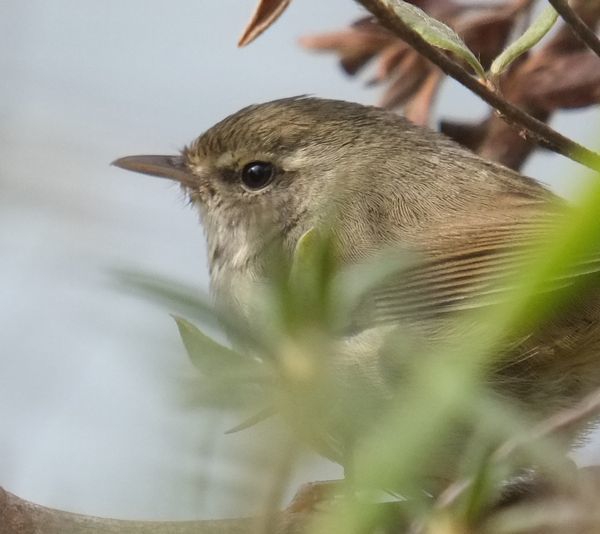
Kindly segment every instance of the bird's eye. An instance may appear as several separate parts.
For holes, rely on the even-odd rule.
[[[245,165],[242,171],[241,178],[243,185],[250,190],[258,190],[263,188],[270,183],[275,173],[273,165],[268,162],[255,161]]]

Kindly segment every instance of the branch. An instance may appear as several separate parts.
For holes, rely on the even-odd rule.
[[[213,520],[181,521],[138,521],[109,519],[70,513],[37,505],[16,497],[0,488],[0,534],[174,534],[245,534],[259,531],[266,524],[264,518],[248,518]],[[304,529],[307,515],[299,513],[292,514],[279,512],[270,525],[274,525],[272,534],[300,534]]]
[[[506,100],[499,94],[472,76],[461,66],[439,50],[425,41],[421,36],[406,24],[395,14],[390,0],[356,0],[375,16],[382,25],[392,31],[440,69],[473,92],[498,111],[503,119],[516,128],[523,134],[536,141],[542,146],[591,168],[595,169],[600,168],[600,154],[588,149],[559,133]]]
[[[600,58],[600,41],[597,36],[575,11],[571,8],[566,0],[548,0],[549,2],[564,20],[571,28],[574,34],[580,41],[586,45]]]
[[[573,407],[565,409],[557,413],[536,425],[528,435],[516,437],[509,440],[495,452],[495,457],[499,460],[506,458],[522,445],[523,443],[536,441],[552,435],[558,435],[564,432],[565,433],[587,421],[591,420],[600,413],[600,389],[597,389],[583,399]]]
[[[507,458],[523,445],[566,432],[600,415],[600,387],[584,398],[573,407],[564,409],[535,425],[529,434],[511,437],[495,450],[491,458],[492,463],[499,463]],[[438,498],[436,506],[440,508],[448,507],[456,502],[461,495],[466,491],[472,482],[472,479],[463,479],[452,483]],[[593,472],[596,479],[600,484],[600,467],[594,465]],[[580,468],[580,472],[584,472],[587,468]]]

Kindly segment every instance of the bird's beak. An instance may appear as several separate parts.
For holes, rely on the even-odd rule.
[[[148,175],[170,179],[189,186],[193,185],[194,180],[194,176],[186,166],[181,156],[158,155],[137,155],[120,158],[110,164],[119,167],[123,169]]]

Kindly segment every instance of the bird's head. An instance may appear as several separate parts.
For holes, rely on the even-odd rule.
[[[171,179],[180,183],[194,205],[198,207],[208,240],[211,264],[221,261],[245,261],[257,254],[274,238],[280,238],[292,244],[298,236],[334,211],[346,192],[355,190],[360,184],[351,182],[351,176],[362,176],[363,182],[368,174],[356,170],[357,165],[366,167],[377,157],[379,129],[375,126],[388,114],[380,110],[346,102],[302,97],[296,97],[250,106],[226,118],[205,132],[177,155],[167,156],[130,156],[115,160],[114,165],[128,170]]]

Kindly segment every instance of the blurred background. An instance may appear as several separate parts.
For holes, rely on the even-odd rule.
[[[237,38],[252,13],[256,0],[222,0],[218,2],[139,0],[53,0],[0,0],[0,347],[0,487],[40,504],[87,514],[126,518],[171,519],[236,516],[257,511],[270,491],[269,469],[286,447],[286,433],[274,420],[235,435],[223,434],[240,420],[233,415],[197,406],[192,400],[197,374],[187,358],[168,308],[134,295],[117,282],[114,271],[125,269],[163,275],[205,290],[208,282],[202,230],[178,188],[167,182],[127,173],[108,165],[114,158],[133,153],[173,153],[215,122],[247,104],[304,93],[374,104],[379,93],[343,76],[333,56],[315,56],[301,50],[296,42],[300,35],[342,27],[359,16],[361,9],[351,0],[295,1],[277,24],[247,49],[236,49]],[[579,188],[581,169],[567,160],[548,154],[536,154],[523,170],[568,197]],[[437,108],[438,116],[467,119],[483,115],[485,105],[448,80]],[[552,125],[571,137],[596,147],[598,112],[559,113]],[[307,454],[290,483],[341,477],[341,468]],[[586,463],[600,460],[600,446],[592,442],[578,456]]]

